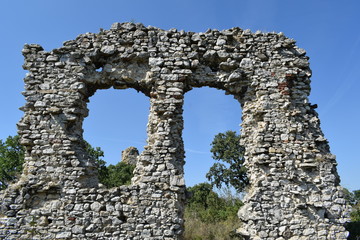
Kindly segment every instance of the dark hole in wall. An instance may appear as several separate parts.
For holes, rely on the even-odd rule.
[[[325,216],[323,217],[328,219],[329,217],[327,211],[325,211],[324,215]]]
[[[125,213],[121,212],[119,217],[119,221],[120,220],[124,222],[128,222],[127,221],[128,218],[123,214]]]

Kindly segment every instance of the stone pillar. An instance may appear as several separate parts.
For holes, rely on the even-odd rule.
[[[25,78],[25,84],[26,91],[23,93],[27,101],[26,105],[22,108],[26,113],[18,125],[21,142],[26,148],[24,172],[26,172],[27,178],[24,182],[28,187],[39,190],[43,189],[69,187],[95,187],[98,183],[94,163],[88,158],[84,149],[84,143],[82,137],[82,121],[87,114],[85,90],[85,85],[79,81],[76,69],[80,66],[75,57],[68,55],[63,55],[43,51],[42,47],[38,45],[25,45],[23,52],[25,59],[24,68],[31,71]]]
[[[344,218],[345,202],[336,169],[335,157],[330,154],[328,144],[320,129],[319,120],[313,106],[308,103],[307,98],[310,90],[308,77],[298,75],[290,71],[284,72],[279,72],[261,78],[253,77],[252,91],[246,94],[254,96],[252,100],[245,102],[243,109],[242,138],[241,143],[246,149],[245,155],[251,186],[244,200],[246,204],[239,211],[239,216],[244,224],[239,232],[249,239],[255,240],[266,239],[324,239],[346,239],[346,231],[342,225],[347,220]]]
[[[184,163],[184,148],[182,138],[183,120],[182,115],[183,97],[182,82],[178,80],[179,76],[175,74],[167,74],[162,76],[157,81],[150,94],[150,112],[148,126],[148,145],[139,157],[133,180],[133,184],[140,186],[139,204],[145,213],[147,212],[152,213],[144,221],[151,226],[151,232],[149,237],[166,236],[172,239],[180,239],[183,231],[183,219],[185,187],[183,167]]]

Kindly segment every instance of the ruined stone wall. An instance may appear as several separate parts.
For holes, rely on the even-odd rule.
[[[311,73],[305,51],[297,47],[294,40],[286,38],[283,34],[255,32],[234,28],[222,31],[210,30],[204,33],[185,32],[172,29],[168,31],[131,23],[114,23],[110,30],[79,35],[75,40],[65,42],[63,47],[48,52],[36,44],[25,45],[23,52],[25,59],[24,68],[29,71],[24,80],[26,104],[22,109],[25,113],[18,125],[21,142],[26,148],[25,167],[19,181],[1,194],[0,239],[182,239],[185,195],[184,172],[184,148],[182,139],[184,94],[195,87],[207,86],[224,90],[240,102],[243,112],[241,143],[246,149],[245,158],[251,185],[245,199],[245,206],[239,210],[239,233],[250,239],[346,239],[346,232],[342,225],[346,220],[346,206],[336,170],[336,162],[320,129],[318,116],[308,99]],[[131,185],[108,189],[99,187],[95,163],[84,151],[82,123],[88,114],[87,101],[99,89],[112,88],[119,89],[134,88],[150,98],[147,146],[138,159]]]

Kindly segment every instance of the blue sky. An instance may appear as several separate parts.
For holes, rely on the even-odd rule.
[[[318,104],[322,130],[330,142],[332,153],[337,155],[338,167],[342,185],[352,190],[360,189],[360,139],[360,0],[305,0],[301,1],[287,0],[180,0],[133,0],[129,1],[113,0],[64,0],[60,1],[38,0],[1,0],[0,5],[0,51],[0,70],[1,74],[0,101],[1,116],[0,121],[0,140],[16,133],[16,125],[23,113],[17,109],[24,104],[23,92],[23,79],[27,71],[22,70],[23,59],[21,49],[25,43],[39,43],[48,51],[61,46],[63,41],[75,39],[77,35],[87,32],[99,32],[100,28],[109,29],[112,23],[129,21],[142,22],[145,26],[152,25],[166,30],[174,28],[197,32],[205,32],[208,28],[221,30],[237,26],[254,31],[281,32],[297,41],[297,45],[307,51],[313,72],[310,99],[311,103]],[[120,158],[121,150],[131,146],[138,147],[141,151],[146,142],[146,127],[149,105],[147,97],[131,89],[99,91],[90,99],[90,114],[84,123],[84,137],[94,146],[100,146],[105,152],[105,160],[114,165]],[[231,96],[227,96],[220,90],[201,88],[187,93],[185,97],[184,115],[185,121],[184,137],[186,152],[185,178],[188,186],[205,181],[205,174],[213,163],[209,150],[211,142],[215,134],[229,130],[239,131],[241,120],[241,110],[239,105]]]

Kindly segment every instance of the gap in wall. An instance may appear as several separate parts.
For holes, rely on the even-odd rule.
[[[90,98],[90,102],[88,103],[89,115],[84,121],[83,126],[84,131],[83,135],[85,140],[89,142],[94,147],[100,147],[104,152],[104,159],[107,163],[107,165],[111,164],[116,165],[121,159],[121,152],[131,146],[136,147],[141,154],[145,145],[147,137],[146,130],[149,112],[149,98],[142,93],[132,89],[121,90],[110,88],[112,89],[99,90]]]
[[[241,111],[241,107],[239,102],[231,95],[225,95],[225,91],[203,86],[202,88],[195,88],[185,94],[184,113],[184,124],[183,137],[185,149],[185,181],[187,187],[207,181],[206,174],[210,168],[216,161],[212,159],[212,154],[210,151],[212,142],[216,134],[220,133],[224,133],[229,130],[235,131],[240,135]]]

